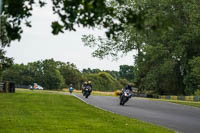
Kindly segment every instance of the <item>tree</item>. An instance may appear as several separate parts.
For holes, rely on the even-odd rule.
[[[122,0],[109,0],[111,1],[103,0],[100,1],[96,0],[51,0],[53,4],[52,11],[58,16],[59,20],[52,22],[52,33],[55,35],[62,33],[66,30],[70,30],[76,31],[75,26],[79,26],[91,28],[102,28],[106,29],[106,36],[109,38],[113,38],[117,32],[125,30],[123,26],[122,28],[122,23],[136,23],[137,20],[140,21],[140,16],[130,8],[127,8],[126,1]],[[29,19],[32,15],[33,6],[38,5],[41,7],[45,6],[49,1],[47,2],[44,0],[4,0],[3,5],[3,11],[1,15],[1,21],[0,38],[1,42],[0,46],[1,54],[6,55],[2,51],[6,46],[9,46],[11,41],[16,40],[21,40],[21,34],[23,33],[22,24],[24,24],[28,27],[31,27],[31,23]],[[119,14],[118,10],[119,10],[124,14]]]
[[[5,56],[5,51],[4,50],[0,48],[0,81],[2,81],[2,73],[5,69],[6,71],[6,68],[10,67],[13,63],[13,58],[9,58]]]
[[[65,63],[59,62],[59,67],[58,67],[60,72],[62,75],[65,81],[65,83],[67,86],[68,88],[70,84],[72,84],[74,88],[79,89],[81,85],[82,82],[84,82],[84,78],[83,75],[81,75],[80,71],[77,69],[75,65],[68,62],[69,63]]]
[[[30,63],[26,64],[28,65],[20,64],[15,64],[10,67],[3,72],[3,80],[13,81],[18,85],[33,85],[33,83],[38,83],[38,84],[43,86],[46,89],[61,89],[63,88],[65,84],[64,79],[59,70],[57,67],[57,65],[58,63],[52,59],[48,59],[43,61],[38,61]]]
[[[85,46],[96,47],[96,49],[93,54],[94,56],[102,58],[108,55],[112,55],[115,59],[119,53],[127,54],[125,53],[135,50],[137,51],[137,55],[135,57],[135,77],[137,86],[142,90],[151,90],[155,93],[162,94],[192,94],[190,92],[195,92],[189,87],[191,91],[189,91],[187,89],[193,81],[187,79],[191,79],[191,75],[192,69],[190,64],[190,60],[194,57],[198,57],[200,48],[199,43],[200,30],[200,25],[198,22],[200,14],[199,13],[200,5],[198,0],[194,0],[190,1],[186,0],[178,0],[174,1],[168,0],[161,0],[157,1],[153,0],[142,0],[138,1],[136,0],[129,6],[132,10],[134,9],[138,14],[142,14],[141,22],[142,28],[138,28],[134,23],[125,23],[123,26],[125,30],[124,32],[118,32],[113,39],[99,37],[95,38],[93,35],[85,36],[81,39],[85,42]]]
[[[106,70],[105,72],[109,73],[112,77],[118,80],[120,79],[120,73],[117,71],[111,70],[113,71]]]
[[[3,74],[3,80],[6,81],[10,81],[14,82],[18,85],[29,85],[33,83],[34,81],[32,76],[30,75],[29,74],[28,70],[26,66],[27,65],[21,64],[15,64],[13,65],[9,68],[4,71]]]
[[[94,90],[105,91],[111,91],[119,89],[123,88],[122,87],[122,86],[119,81],[113,78],[109,73],[105,72],[101,72],[99,73],[91,74],[87,74],[86,77],[88,81],[89,79],[92,83],[93,87]]]
[[[189,62],[189,67],[191,72],[185,77],[184,82],[186,85],[186,89],[185,89],[187,94],[194,94],[195,91],[197,91],[196,94],[200,88],[200,56],[196,57],[193,57],[193,59],[190,59]]]
[[[133,66],[125,65],[120,65],[120,69],[119,73],[121,78],[127,79],[129,81],[133,81],[134,79],[134,67]]]
[[[83,69],[82,72],[85,73],[89,73],[87,74],[92,73],[98,73],[102,71],[99,69],[93,69],[87,68],[89,69]]]
[[[43,61],[42,62],[42,69],[41,67],[42,73],[41,71],[42,77],[43,83],[42,83],[44,87],[46,87],[48,89],[61,89],[65,86],[65,82],[63,76],[60,72],[58,68],[57,67],[58,63],[57,65],[57,62],[52,59],[47,59]]]
[[[4,69],[10,65],[13,61],[13,59],[5,56],[5,50],[4,52],[5,47],[9,47],[12,40],[19,40],[21,39],[21,35],[23,31],[22,28],[22,22],[24,22],[26,26],[31,27],[30,21],[28,21],[28,18],[32,15],[31,12],[33,9],[33,5],[37,3],[42,7],[44,4],[45,3],[40,0],[19,0],[15,1],[11,0],[3,0],[3,9],[2,14],[0,14],[1,19],[0,20],[1,21],[0,24],[0,77],[3,70]]]
[[[71,30],[75,31],[75,25],[86,27],[95,27],[99,26],[107,29],[107,34],[109,37],[119,31],[124,29],[122,28],[120,23],[135,23],[138,16],[129,8],[125,8],[126,5],[124,0],[110,0],[112,1],[103,0],[99,1],[95,0],[78,0],[74,1],[68,0],[51,0],[53,5],[52,9],[54,14],[58,15],[59,20],[52,22],[52,34],[58,34],[64,32],[64,30]],[[3,15],[5,19],[5,23],[2,24],[6,26],[6,32],[9,39],[8,43],[13,40],[21,40],[21,34],[23,31],[22,27],[22,23],[31,28],[31,23],[29,19],[32,15],[33,6],[38,5],[41,7],[45,6],[50,1],[40,0],[20,0],[16,1],[10,0],[4,0],[3,5],[3,11],[2,15]],[[124,17],[120,16],[117,9],[123,10]]]

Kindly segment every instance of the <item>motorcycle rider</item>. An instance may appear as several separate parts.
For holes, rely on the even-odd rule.
[[[92,89],[92,86],[91,81],[88,81],[86,86],[90,86]]]
[[[90,94],[92,91],[92,86],[91,81],[88,81],[86,86],[90,86],[91,87]]]
[[[69,85],[69,89],[70,95],[72,93],[73,89],[72,84]]]
[[[125,88],[125,90],[130,90],[132,93],[132,88],[130,84],[128,84]]]
[[[82,86],[82,93],[83,93],[88,83],[86,82],[88,81],[85,81]]]
[[[126,90],[129,90],[132,94],[132,88],[130,84],[129,84],[124,88],[123,88],[121,93],[120,94],[120,99],[122,95]]]
[[[92,90],[92,86],[91,81],[87,81],[83,83],[85,84],[82,85],[82,92],[83,96],[86,96],[86,92],[88,91],[89,93],[89,95],[87,97],[91,94]],[[88,90],[86,91],[86,88],[91,88]]]

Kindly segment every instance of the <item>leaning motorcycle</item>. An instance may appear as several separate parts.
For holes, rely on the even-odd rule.
[[[132,92],[130,90],[127,90],[123,91],[120,97],[120,105],[124,105],[132,96]]]
[[[85,96],[85,98],[88,98],[91,93],[92,89],[91,86],[86,86],[83,91],[83,96]]]

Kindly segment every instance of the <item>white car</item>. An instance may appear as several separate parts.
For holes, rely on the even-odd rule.
[[[43,86],[42,88],[40,85],[36,85],[38,86],[34,89],[43,90]]]

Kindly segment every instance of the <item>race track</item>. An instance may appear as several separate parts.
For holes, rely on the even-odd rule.
[[[198,108],[187,106],[175,104],[167,102],[157,101],[146,100],[141,98],[131,98],[124,106],[120,106],[119,103],[119,98],[117,97],[105,96],[91,96],[87,99],[83,97],[79,94],[76,94],[77,97],[83,100],[87,103],[106,110],[109,111],[126,116],[137,119],[152,123],[163,126],[168,128],[173,129],[181,133],[200,133],[200,109]]]

